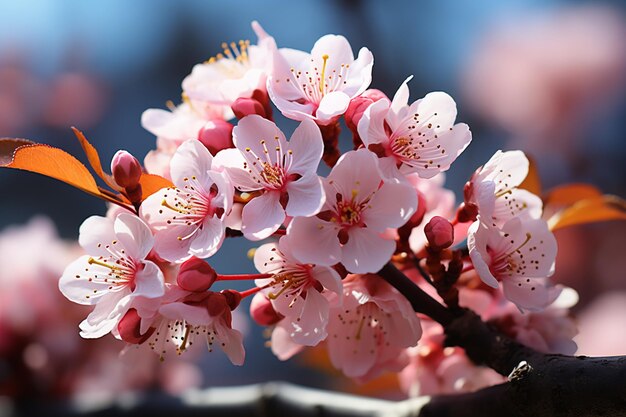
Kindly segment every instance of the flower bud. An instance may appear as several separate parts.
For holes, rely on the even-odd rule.
[[[118,331],[122,340],[128,343],[135,344],[140,344],[146,341],[151,336],[155,329],[151,326],[145,334],[141,335],[140,330],[141,318],[138,314],[136,309],[130,308],[120,321],[118,325]]]
[[[439,216],[434,216],[425,227],[424,231],[431,248],[435,250],[441,250],[450,247],[454,241],[454,226],[446,219]]]
[[[256,293],[253,298],[250,305],[250,314],[254,321],[260,325],[267,326],[275,324],[283,318],[285,318],[280,313],[276,312],[268,298],[263,293]]]
[[[118,150],[114,156],[111,163],[111,171],[115,181],[120,187],[127,188],[135,188],[138,184],[142,173],[142,169],[140,164],[136,158],[126,151],[122,150]]]
[[[205,301],[206,303],[207,310],[210,316],[214,317],[221,316],[228,311],[228,315],[230,315],[230,309],[227,298],[224,294],[217,293],[215,292],[211,292]]]
[[[177,285],[184,290],[192,292],[202,292],[206,291],[210,288],[217,278],[217,274],[213,268],[205,261],[196,257],[192,257],[181,265],[177,278]]]
[[[266,119],[266,113],[262,103],[258,101],[253,98],[246,98],[240,97],[232,104],[231,108],[233,112],[238,119],[241,119],[246,116],[251,115],[258,115]]]
[[[241,293],[235,290],[227,289],[219,292],[225,297],[225,298],[228,305],[231,310],[232,310],[236,309],[239,305],[242,299],[242,297]]]
[[[387,97],[381,90],[374,89],[367,90],[361,95],[351,100],[344,116],[347,127],[353,132],[353,140],[355,144],[355,147],[361,144],[361,141],[358,134],[358,124],[362,117],[364,112],[370,105],[379,100]]]
[[[233,125],[223,120],[215,119],[207,122],[200,130],[198,134],[198,140],[208,149],[210,153],[214,155],[221,150],[234,147],[232,136]]]

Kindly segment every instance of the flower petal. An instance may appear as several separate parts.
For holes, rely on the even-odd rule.
[[[337,235],[339,230],[334,224],[321,220],[316,217],[297,217],[292,220],[287,230],[287,235],[284,243],[290,247],[295,257],[302,262],[328,266],[338,263],[341,259],[341,249]]]
[[[301,216],[310,216],[318,213],[325,202],[325,198],[321,180],[315,173],[302,177],[296,181],[292,181],[288,183],[286,189],[289,199],[285,209],[287,215],[294,217]]]
[[[381,238],[378,233],[368,228],[364,228],[354,227],[347,232],[349,236],[348,241],[342,248],[342,254],[341,263],[345,266],[347,270],[353,273],[374,273],[379,271],[390,259],[396,247],[395,241]]]
[[[135,274],[134,282],[135,286],[133,293],[133,297],[157,298],[163,296],[165,291],[164,281],[164,277],[162,272],[157,265],[150,261],[145,261],[142,269]]]
[[[125,249],[127,255],[133,259],[140,260],[145,259],[152,248],[154,243],[154,239],[148,226],[137,216],[125,213],[121,213],[117,217],[114,223],[115,234]]]
[[[392,183],[388,182],[383,184],[371,199],[367,210],[363,210],[363,220],[368,228],[372,229],[378,232],[383,232],[387,228],[397,228],[405,224],[417,209],[417,194],[410,184]]]
[[[323,153],[323,141],[319,127],[312,120],[308,119],[301,122],[292,135],[288,147],[291,152],[292,163],[288,165],[288,172],[304,175],[311,173],[316,173]]]
[[[341,91],[335,91],[325,95],[320,102],[316,112],[316,116],[320,124],[326,124],[332,121],[337,117],[345,113],[349,105],[351,97]]]
[[[262,185],[255,181],[249,170],[245,168],[247,161],[238,149],[231,148],[220,151],[213,159],[213,167],[216,169],[224,169],[234,187],[243,192],[247,192],[261,189]]]
[[[196,139],[192,139],[185,142],[179,146],[170,162],[170,173],[172,180],[177,187],[182,188],[186,185],[185,178],[197,177],[201,183],[210,181],[207,177],[207,173],[211,168],[213,157],[205,146]]]
[[[212,256],[218,251],[222,244],[225,236],[225,226],[223,221],[216,216],[209,217],[207,216],[204,221],[201,228],[192,239],[189,251],[191,255],[201,258],[206,258]]]
[[[113,225],[114,221],[106,217],[98,216],[91,216],[82,223],[79,230],[79,244],[88,254],[96,256],[108,256],[111,254],[106,250],[105,246],[112,243],[116,238]]]
[[[285,212],[279,202],[280,192],[274,191],[268,191],[261,195],[250,200],[244,207],[242,214],[242,232],[247,239],[254,240],[260,240],[266,238],[278,229],[285,219]]]

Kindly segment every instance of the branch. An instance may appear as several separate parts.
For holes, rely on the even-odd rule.
[[[449,309],[437,302],[392,265],[387,264],[378,274],[399,291],[410,301],[415,311],[429,316],[443,326],[446,336],[446,346],[462,346],[470,359],[478,365],[488,366],[505,376],[509,375],[511,382],[469,394],[435,397],[432,402],[423,409],[419,416],[470,416],[474,415],[493,416],[507,415],[516,416],[567,416],[626,415],[626,356],[605,358],[574,357],[561,355],[545,354],[518,343],[489,325],[473,312],[466,309]],[[528,365],[511,372],[524,361]]]

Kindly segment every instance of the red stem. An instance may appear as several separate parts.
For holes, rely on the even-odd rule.
[[[217,274],[217,281],[223,281],[246,280],[250,280],[259,279],[270,278],[274,276],[274,274],[241,274],[227,275],[223,275]]]

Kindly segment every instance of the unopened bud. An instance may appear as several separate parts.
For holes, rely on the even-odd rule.
[[[242,299],[242,297],[241,293],[235,290],[227,289],[219,292],[225,297],[225,298],[228,305],[231,310],[232,310],[236,309],[239,305]]]
[[[192,257],[181,265],[177,278],[177,283],[179,287],[187,291],[196,292],[202,292],[206,291],[210,288],[217,278],[217,274],[213,268],[205,261],[196,257]]]
[[[431,248],[435,250],[441,250],[450,247],[454,241],[454,226],[446,219],[439,216],[434,216],[425,227],[424,231]]]
[[[125,150],[118,150],[111,161],[111,171],[115,181],[120,187],[127,188],[135,188],[138,184],[142,173],[142,169],[140,164],[136,158]]]
[[[225,121],[218,119],[207,121],[207,123],[200,130],[198,134],[198,139],[209,151],[213,155],[222,150],[234,147],[232,136],[233,125]]]
[[[205,301],[206,303],[207,310],[210,316],[214,317],[221,316],[227,312],[230,314],[230,309],[227,298],[224,294],[217,293],[215,292],[211,292]]]
[[[253,298],[250,305],[250,314],[254,321],[260,325],[267,326],[275,324],[283,318],[285,318],[280,313],[276,312],[268,298],[263,293],[256,293]]]
[[[118,325],[118,331],[122,340],[128,343],[135,344],[140,344],[146,341],[151,336],[155,329],[152,326],[143,336],[140,332],[141,317],[138,314],[136,309],[130,308],[120,321]]]
[[[231,108],[233,112],[238,119],[241,119],[246,116],[251,115],[258,115],[266,119],[266,113],[263,104],[257,100],[253,98],[246,98],[240,97],[232,104]]]
[[[379,100],[387,97],[382,91],[375,89],[369,89],[359,96],[351,100],[344,116],[347,127],[353,132],[353,140],[356,148],[362,143],[358,133],[358,125],[363,115],[363,114],[370,105]]]

